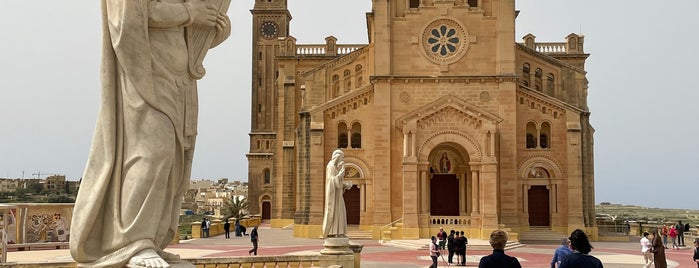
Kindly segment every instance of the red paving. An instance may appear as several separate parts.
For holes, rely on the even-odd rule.
[[[412,250],[381,246],[375,241],[368,240],[364,241],[358,241],[365,244],[362,254],[362,262],[379,263],[378,268],[382,262],[393,267],[397,265],[424,267],[430,266],[431,262],[423,250]],[[556,245],[529,245],[525,247],[508,251],[507,254],[519,258],[524,267],[550,267],[550,261]],[[592,255],[614,255],[623,254],[627,260],[625,264],[615,263],[605,264],[605,267],[638,267],[643,258],[638,250],[633,249],[613,248],[614,244],[604,244],[611,247],[595,247]],[[207,249],[221,251],[204,257],[216,257],[247,256],[251,246],[230,245],[199,245],[180,244],[171,247],[176,248]],[[280,255],[297,252],[308,251],[320,251],[323,246],[271,246],[258,248],[258,255]],[[666,250],[667,259],[673,261],[679,266],[670,265],[669,267],[698,267],[692,260],[693,252],[690,248],[682,250]],[[466,254],[472,256],[466,266],[477,267],[479,256],[489,255],[491,251],[477,250],[469,250]],[[623,247],[629,247],[629,243],[622,243]],[[440,259],[439,266],[443,266],[444,262]]]

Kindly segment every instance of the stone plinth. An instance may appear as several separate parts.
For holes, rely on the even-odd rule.
[[[327,267],[334,266],[338,265],[342,267],[355,267],[354,262],[355,259],[353,250],[350,247],[349,238],[343,237],[338,238],[326,238],[324,241],[324,249],[320,252],[321,254],[319,262],[319,267]]]

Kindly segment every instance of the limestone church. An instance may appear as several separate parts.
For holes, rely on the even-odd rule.
[[[579,227],[596,238],[594,202],[593,129],[589,122],[585,65],[584,36],[572,33],[561,42],[537,42],[534,35],[528,34],[519,43],[515,38],[515,0],[373,0],[372,10],[366,14],[366,24],[357,23],[357,27],[366,27],[369,44],[342,44],[333,36],[326,37],[326,44],[302,44],[289,34],[292,16],[287,8],[287,0],[255,0],[252,16],[252,106],[248,176],[250,212],[270,221],[273,228],[292,226],[296,237],[319,238],[322,224],[326,165],[334,149],[341,148],[345,154],[346,177],[354,186],[344,193],[350,228],[370,233],[374,239],[413,239],[430,237],[440,228],[464,231],[469,238],[487,238],[493,229],[506,229],[514,241],[534,230],[543,230],[562,236]]]

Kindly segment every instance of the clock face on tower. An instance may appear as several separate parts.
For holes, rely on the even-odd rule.
[[[263,22],[260,28],[262,36],[267,39],[271,39],[277,37],[278,33],[278,25],[274,22],[270,21],[266,21],[264,22]]]

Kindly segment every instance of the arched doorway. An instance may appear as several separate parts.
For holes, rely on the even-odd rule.
[[[262,221],[269,221],[271,218],[271,202],[267,201],[263,201],[262,204],[262,216],[261,214]]]
[[[530,226],[548,227],[550,226],[550,221],[549,190],[544,186],[531,186],[528,191],[528,201],[529,223]]]
[[[352,187],[344,192],[343,197],[346,208],[346,212],[347,224],[360,224],[360,190],[357,185],[353,185]]]
[[[455,174],[433,174],[432,178],[430,181],[430,187],[431,203],[430,205],[431,215],[440,216],[459,216],[459,183]]]

